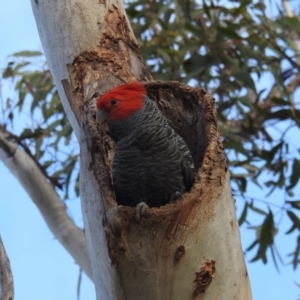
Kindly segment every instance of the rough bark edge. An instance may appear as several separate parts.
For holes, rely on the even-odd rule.
[[[189,148],[192,154],[196,170],[197,168],[198,170],[202,163],[208,141],[204,114],[206,109],[206,102],[209,94],[204,90],[200,88],[194,88],[179,82],[173,81],[164,82],[162,81],[156,81],[154,82],[146,83],[147,92],[150,98],[154,100],[168,121],[170,125],[179,135],[183,137]],[[215,102],[212,98],[209,101]]]
[[[195,298],[198,294],[203,293],[205,293],[206,289],[208,288],[214,277],[216,272],[215,261],[206,259],[206,260],[200,268],[199,272],[196,272],[196,277],[194,281],[195,285],[195,289],[193,295]]]
[[[40,211],[46,223],[53,234],[69,253],[92,281],[92,273],[87,249],[85,235],[82,229],[77,227],[68,215],[65,206],[58,196],[53,186],[48,182],[35,161],[25,152],[20,149],[14,142],[10,141],[10,134],[1,126],[0,135],[0,158],[6,166],[17,179],[29,195]]]
[[[14,294],[13,277],[8,256],[7,256],[4,245],[0,235],[0,300],[13,300],[14,298]]]
[[[105,29],[98,43],[96,50],[92,51],[84,51],[75,57],[71,65],[67,66],[70,77],[72,89],[72,97],[68,96],[68,101],[78,117],[83,115],[84,111],[84,103],[88,102],[92,99],[94,92],[102,93],[110,89],[118,83],[120,84],[135,80],[148,81],[153,79],[146,65],[141,56],[139,48],[126,17],[116,6],[112,5],[107,11],[103,21],[103,27]],[[89,83],[94,83],[91,90]]]
[[[165,235],[168,236],[176,234],[176,224],[189,222],[200,207],[205,210],[205,201],[209,201],[212,195],[205,193],[206,185],[219,186],[224,185],[227,168],[227,164],[216,122],[215,102],[211,95],[201,88],[194,88],[178,82],[158,82],[146,83],[148,94],[155,100],[173,128],[185,139],[193,155],[194,161],[198,169],[195,182],[191,191],[183,195],[182,199],[158,208],[153,208],[145,213],[140,225],[147,227],[158,226],[167,219],[173,219]],[[123,254],[127,246],[126,238],[131,226],[131,222],[135,222],[135,208],[123,206],[118,206],[115,200],[111,182],[111,164],[114,150],[114,146],[105,133],[99,134],[99,128],[95,121],[94,112],[88,111],[84,128],[87,137],[91,137],[87,140],[93,162],[90,168],[94,174],[94,178],[100,185],[102,195],[101,199],[105,212],[103,223],[106,233],[109,254],[112,264],[116,264],[118,256]],[[211,212],[206,213],[207,222],[212,216]],[[185,131],[188,125],[191,131]]]

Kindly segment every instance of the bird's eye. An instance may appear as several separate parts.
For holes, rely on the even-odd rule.
[[[118,102],[116,99],[112,99],[114,100],[111,100],[111,106],[115,106]]]

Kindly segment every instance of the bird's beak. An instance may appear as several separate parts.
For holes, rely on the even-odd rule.
[[[98,110],[96,114],[96,120],[99,124],[103,124],[108,118],[109,117],[109,113],[107,111],[103,110]]]

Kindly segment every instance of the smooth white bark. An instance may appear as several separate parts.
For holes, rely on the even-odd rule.
[[[113,300],[160,299],[166,300],[207,299],[236,299],[251,300],[251,293],[246,268],[244,263],[234,205],[229,184],[229,178],[224,154],[216,128],[213,101],[200,99],[199,107],[207,106],[203,113],[207,148],[193,190],[176,203],[149,210],[139,224],[135,219],[135,209],[116,205],[111,187],[109,172],[113,151],[113,146],[106,136],[101,135],[93,117],[93,108],[88,105],[94,91],[103,92],[115,85],[135,79],[146,81],[150,78],[142,60],[126,17],[124,13],[123,3],[119,1],[103,1],[81,0],[55,3],[44,0],[31,0],[38,28],[47,59],[69,119],[79,140],[81,153],[80,190],[85,227],[96,289],[97,299]],[[211,284],[204,285],[206,278],[196,274],[204,270],[207,262],[215,261],[216,272],[209,270],[206,275],[210,276]]]
[[[57,239],[64,247],[88,276],[92,279],[92,274],[86,243],[85,235],[82,229],[78,228],[67,214],[65,206],[58,196],[54,188],[46,179],[34,160],[25,152],[19,148],[17,144],[9,140],[9,134],[2,128],[0,131],[0,159],[10,171],[15,176],[26,191],[41,213],[46,223],[51,231]]]

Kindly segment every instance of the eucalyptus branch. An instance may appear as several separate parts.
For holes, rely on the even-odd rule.
[[[86,245],[85,235],[83,230],[77,227],[68,215],[65,206],[57,194],[52,184],[48,182],[46,178],[36,163],[30,155],[18,147],[19,146],[15,142],[11,141],[11,135],[4,127],[0,127],[0,158],[10,171],[18,180],[29,195],[40,211],[52,233],[71,255],[87,275],[92,279],[92,275],[90,263]]]

